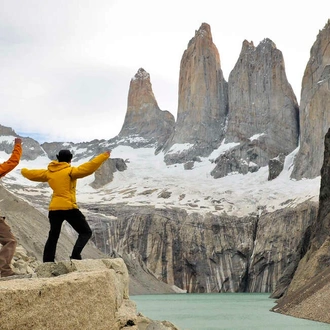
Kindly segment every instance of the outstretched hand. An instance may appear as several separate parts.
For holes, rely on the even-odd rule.
[[[22,143],[22,139],[20,138],[15,138],[15,139],[14,143],[17,144],[21,144]]]
[[[104,152],[109,156],[110,156],[111,152],[111,150],[109,151]]]

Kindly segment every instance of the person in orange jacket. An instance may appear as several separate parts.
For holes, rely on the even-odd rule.
[[[16,275],[14,271],[12,270],[10,265],[16,249],[17,241],[13,234],[12,234],[10,226],[6,222],[4,216],[0,216],[0,244],[3,246],[0,250],[0,277],[6,277]],[[13,151],[9,159],[0,165],[0,178],[4,176],[12,170],[17,166],[20,160],[22,153],[22,148],[21,144],[22,140],[19,138],[15,138]]]
[[[76,187],[77,179],[85,177],[95,172],[110,156],[110,152],[107,151],[97,156],[91,160],[77,167],[71,167],[71,161],[73,156],[70,150],[60,150],[57,156],[57,160],[50,162],[47,169],[35,169],[31,170],[24,168],[21,171],[22,175],[28,179],[34,181],[43,182],[47,182],[50,187],[53,191],[52,197],[49,206],[49,212],[48,216],[50,224],[50,231],[45,246],[43,256],[43,262],[55,262],[56,247],[60,235],[62,224],[65,220],[69,223],[78,234],[78,237],[72,251],[70,259],[75,259],[82,260],[81,253],[91,236],[92,232],[84,216],[77,206],[76,197]]]

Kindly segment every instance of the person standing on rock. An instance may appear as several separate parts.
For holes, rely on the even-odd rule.
[[[92,174],[110,157],[110,150],[100,154],[91,160],[77,167],[71,167],[71,161],[73,156],[70,150],[60,150],[57,156],[57,160],[50,162],[47,169],[34,169],[30,170],[25,168],[21,170],[22,175],[30,180],[40,182],[47,182],[53,191],[52,197],[49,206],[49,212],[48,216],[50,224],[50,229],[48,238],[45,245],[43,256],[43,262],[55,262],[56,247],[60,235],[62,224],[65,220],[69,223],[78,234],[78,237],[72,251],[70,259],[75,259],[82,260],[81,253],[91,236],[92,232],[84,216],[77,206],[76,199],[76,186],[77,180]]]
[[[17,241],[11,231],[11,229],[5,220],[5,216],[0,216],[0,244],[3,246],[0,250],[0,278],[17,275],[11,268],[11,262],[15,252],[17,244]],[[22,148],[21,144],[22,140],[19,138],[15,138],[13,151],[9,159],[0,165],[0,178],[4,176],[12,170],[17,166],[20,160],[22,153]]]

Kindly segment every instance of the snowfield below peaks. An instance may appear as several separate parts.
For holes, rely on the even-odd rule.
[[[185,170],[183,164],[167,165],[163,162],[164,156],[163,152],[155,156],[153,148],[144,148],[136,149],[126,146],[120,146],[112,150],[111,157],[124,159],[127,165],[127,170],[120,172],[114,172],[114,181],[99,189],[93,189],[90,185],[94,180],[94,175],[78,180],[77,191],[77,203],[98,203],[111,205],[121,203],[138,206],[148,205],[157,208],[164,208],[179,207],[191,212],[210,212],[218,214],[225,212],[229,215],[243,216],[263,210],[271,212],[284,207],[293,207],[306,200],[318,201],[320,184],[320,177],[310,180],[295,181],[290,179],[293,161],[297,150],[286,157],[284,169],[276,179],[268,182],[268,167],[264,167],[255,173],[241,174],[234,174],[216,180],[209,174],[216,165],[212,162],[224,151],[233,145],[223,145],[208,157],[201,158],[201,162],[195,162],[192,170]],[[47,185],[30,181],[21,176],[20,169],[24,167],[33,168],[45,168],[50,160],[45,157],[40,157],[34,161],[22,161],[15,170],[2,179],[4,185],[10,190],[46,212],[51,192]],[[71,165],[76,166],[88,160],[87,158]],[[0,154],[1,158],[5,160],[9,155]],[[180,146],[176,146],[173,150],[180,150]]]

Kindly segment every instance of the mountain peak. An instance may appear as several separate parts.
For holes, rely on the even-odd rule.
[[[143,69],[144,68],[139,68],[137,72],[132,80],[150,80],[150,74]]]
[[[191,39],[182,57],[180,66],[179,89],[178,112],[176,127],[173,135],[167,144],[165,150],[167,151],[166,162],[171,163],[176,162],[180,159],[187,161],[194,159],[197,156],[206,156],[219,146],[223,138],[227,108],[227,84],[225,80],[221,69],[219,52],[212,41],[211,29],[207,23],[203,23],[197,32],[195,32],[195,37]],[[184,155],[171,155],[170,150],[174,144],[183,144],[192,146],[189,150],[183,151]]]
[[[139,68],[133,79],[131,79],[128,96],[127,110],[123,126],[118,137],[125,140],[131,144],[133,140],[136,146],[149,145],[153,145],[158,147],[166,141],[174,128],[175,122],[173,115],[167,111],[160,110],[152,89],[152,85],[150,81],[150,75],[143,68]]]

